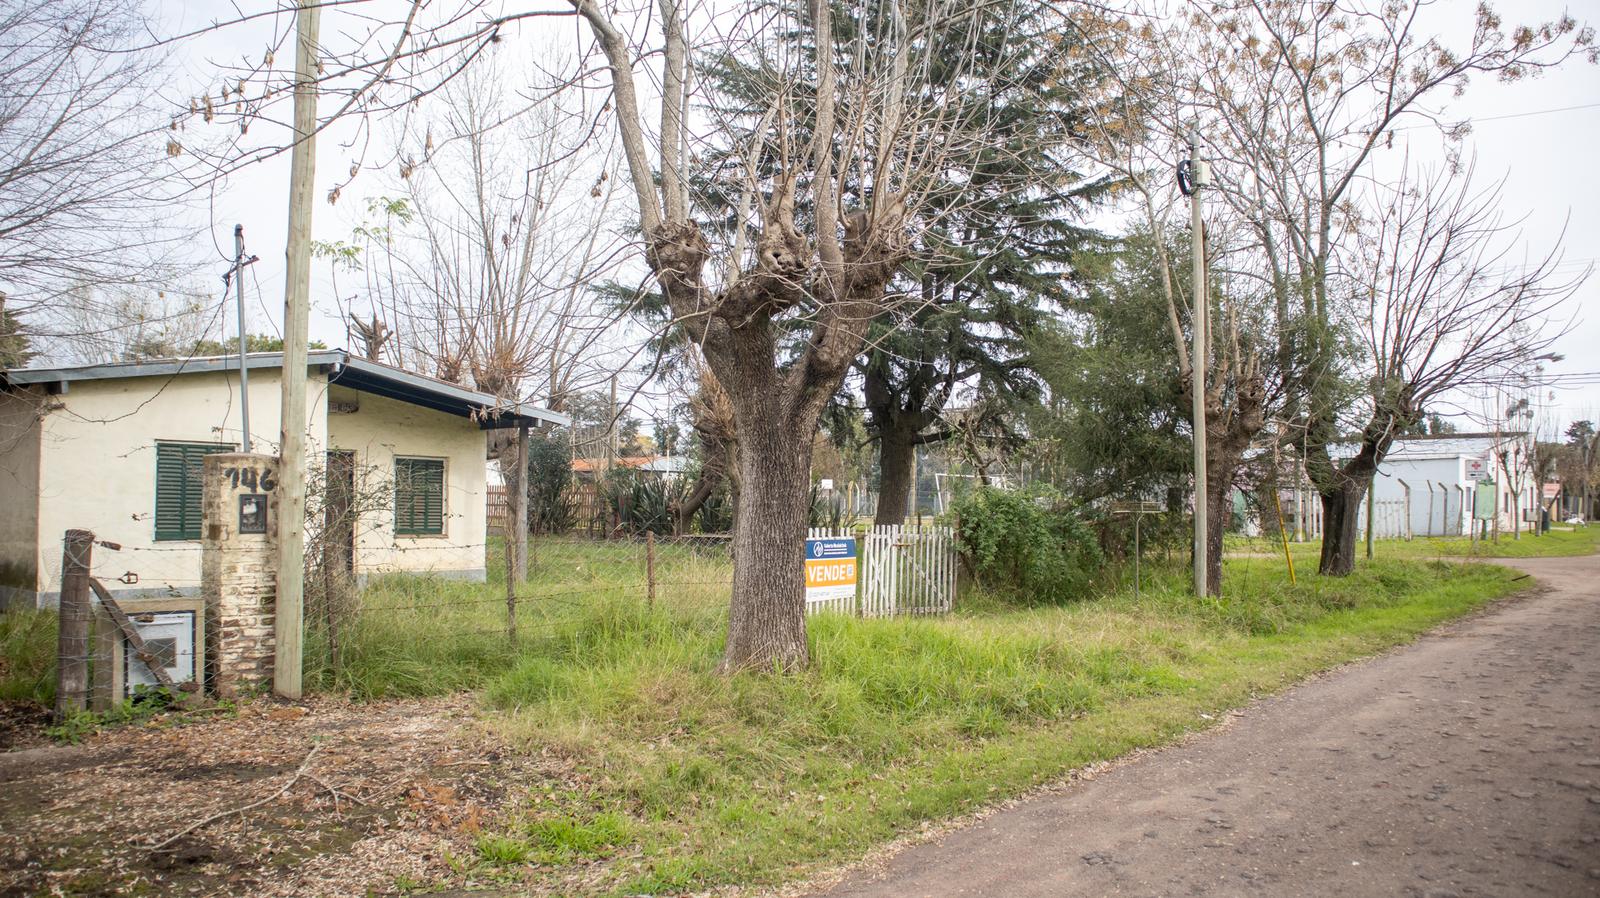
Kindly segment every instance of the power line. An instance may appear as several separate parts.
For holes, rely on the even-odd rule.
[[[1384,130],[1401,131],[1428,128],[1439,128],[1473,124],[1481,122],[1488,122],[1575,111],[1600,107],[1600,102],[1595,102],[1569,106],[1527,111],[1493,116],[1471,117],[1449,123],[1435,122],[1420,124],[1396,126]]]

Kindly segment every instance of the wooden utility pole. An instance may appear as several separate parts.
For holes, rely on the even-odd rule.
[[[1193,302],[1191,309],[1192,328],[1191,375],[1194,481],[1194,589],[1197,596],[1208,595],[1208,553],[1206,377],[1209,305],[1206,298],[1206,274],[1202,190],[1209,180],[1206,163],[1200,156],[1198,131],[1191,129],[1189,136],[1190,159],[1188,176],[1190,180]]]
[[[298,0],[293,116],[296,139],[291,158],[281,385],[280,471],[275,629],[274,692],[283,698],[298,699],[302,693],[304,537],[306,462],[306,391],[312,214],[315,168],[315,135],[317,124],[317,88],[315,83],[320,12],[319,0]]]
[[[513,565],[515,583],[525,582],[528,574],[528,541],[529,537],[528,508],[529,427],[521,424],[518,429],[515,445],[516,467],[513,477],[506,478],[509,487],[513,482],[517,488],[508,495],[508,513],[511,518],[510,534],[512,541],[508,557]]]
[[[88,662],[91,607],[89,577],[94,534],[88,530],[68,529],[64,536],[63,555],[58,618],[58,646],[54,719],[59,724],[74,712],[84,710],[88,691]]]

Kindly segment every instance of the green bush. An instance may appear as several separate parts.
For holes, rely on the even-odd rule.
[[[570,446],[561,439],[538,437],[529,440],[528,477],[528,511],[532,532],[542,534],[564,534],[574,525],[575,513],[569,492],[572,479],[572,459]]]
[[[959,547],[980,584],[991,590],[1007,593],[1027,602],[1055,604],[1086,596],[1104,559],[1091,530],[1074,511],[1057,497],[1046,493],[1003,490],[985,486],[959,498],[952,506],[958,520]]]

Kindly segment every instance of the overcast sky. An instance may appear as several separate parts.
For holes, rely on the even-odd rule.
[[[1481,182],[1503,176],[1506,217],[1525,218],[1522,225],[1527,259],[1541,258],[1564,233],[1563,275],[1579,275],[1600,257],[1600,174],[1593,164],[1600,141],[1600,69],[1575,60],[1562,69],[1517,84],[1503,85],[1488,77],[1475,80],[1461,99],[1450,101],[1447,119],[1472,119],[1474,126],[1465,148],[1476,155]],[[256,166],[219,188],[202,213],[222,254],[231,254],[233,224],[244,224],[250,251],[261,257],[246,285],[252,330],[275,331],[281,319],[288,155]],[[1552,425],[1581,417],[1600,420],[1600,375],[1585,384],[1576,374],[1600,371],[1600,278],[1590,277],[1569,303],[1570,320],[1552,324],[1572,327],[1556,348],[1565,358],[1548,366],[1560,381],[1539,395]],[[342,132],[334,131],[319,142],[314,235],[319,240],[347,238],[364,198],[384,190],[383,175],[363,174],[335,207],[319,200],[356,159],[356,152],[341,145]],[[239,29],[186,46],[178,63],[193,79],[204,81],[212,61],[259,54],[268,32]],[[1508,21],[1553,20],[1566,9],[1581,21],[1600,22],[1600,1],[1574,4],[1523,0],[1496,4]],[[311,336],[337,348],[347,343],[323,265],[318,263]],[[1470,28],[1476,1],[1446,0],[1431,12],[1446,36],[1460,39]],[[211,4],[168,3],[162,7],[169,27],[196,27],[217,13]],[[537,39],[535,33],[577,36],[568,20],[556,20],[559,24],[540,23],[508,35],[506,53]],[[1397,135],[1412,144],[1413,158],[1437,157],[1441,143],[1438,134],[1421,127]],[[325,16],[325,29],[338,22],[336,10]],[[220,254],[215,267],[218,275],[228,264]]]

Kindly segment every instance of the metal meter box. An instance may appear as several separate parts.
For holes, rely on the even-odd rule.
[[[147,650],[156,655],[171,680],[176,684],[201,683],[204,670],[204,600],[198,597],[182,598],[119,598],[118,603],[145,643]],[[93,707],[97,710],[105,710],[134,695],[140,686],[155,688],[160,683],[146,663],[135,656],[124,634],[103,607],[97,601],[95,619],[95,643]],[[198,689],[182,693],[177,698],[199,695]]]

